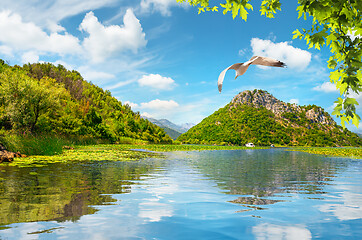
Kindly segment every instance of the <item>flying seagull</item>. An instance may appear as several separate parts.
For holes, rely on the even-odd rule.
[[[275,67],[282,67],[287,66],[283,62],[270,58],[266,57],[254,56],[248,61],[243,63],[237,63],[230,66],[221,72],[218,79],[218,89],[220,93],[221,93],[223,81],[226,73],[229,69],[233,69],[236,71],[236,75],[235,79],[239,76],[243,75],[251,64],[258,65],[270,66]]]

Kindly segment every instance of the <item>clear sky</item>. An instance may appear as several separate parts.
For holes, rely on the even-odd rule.
[[[304,40],[292,39],[292,32],[298,28],[310,29],[310,20],[297,19],[297,1],[281,0],[282,8],[272,20],[260,15],[259,8],[261,0],[252,1],[255,10],[249,14],[247,22],[238,17],[233,20],[230,13],[224,15],[220,12],[209,12],[198,14],[199,9],[171,0],[2,0],[0,6],[0,58],[7,61],[12,65],[37,62],[49,62],[63,65],[67,68],[79,71],[85,79],[103,88],[111,91],[112,95],[123,103],[128,103],[133,110],[158,119],[165,118],[177,124],[188,123],[197,123],[221,107],[225,106],[238,93],[245,90],[264,89],[282,101],[303,105],[314,104],[321,106],[331,114],[333,103],[340,94],[329,81],[329,70],[326,63],[330,55],[329,50],[325,48],[321,50],[309,49]],[[220,72],[233,63],[246,61],[254,55],[273,57],[286,63],[288,68],[262,68],[252,65],[244,75],[234,81],[235,71],[228,71],[225,77],[222,94],[217,91],[217,79]],[[348,125],[348,128],[356,132],[362,130]],[[358,109],[360,117],[362,111]]]

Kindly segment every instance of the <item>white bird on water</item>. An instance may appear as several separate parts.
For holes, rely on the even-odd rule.
[[[244,63],[237,63],[230,66],[221,72],[218,79],[218,89],[220,93],[221,93],[223,81],[226,73],[229,69],[233,69],[236,71],[236,75],[235,79],[239,76],[243,75],[251,64],[258,65],[268,66],[277,67],[283,67],[287,66],[283,62],[270,58],[267,57],[253,56],[250,60]]]

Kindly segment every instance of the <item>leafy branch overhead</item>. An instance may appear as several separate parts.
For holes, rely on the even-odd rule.
[[[341,95],[336,102],[336,106],[332,114],[340,117],[342,126],[351,121],[358,127],[360,119],[356,112],[357,101],[350,96],[351,93],[359,94],[362,88],[362,20],[362,7],[361,0],[298,0],[299,7],[297,7],[298,17],[303,19],[312,18],[312,25],[310,29],[296,29],[293,33],[293,38],[304,39],[309,48],[313,47],[320,50],[321,47],[328,46],[330,50],[331,55],[327,63],[328,68],[332,70],[330,74],[330,81],[335,84]],[[253,6],[250,4],[251,0],[221,0],[218,5],[213,5],[207,0],[176,0],[181,3],[187,1],[192,6],[199,7],[199,13],[207,11],[218,11],[220,7],[225,15],[230,11],[233,18],[240,16],[243,20],[247,20],[248,11],[253,10]],[[263,0],[260,7],[260,14],[272,19],[277,11],[281,9],[281,5],[280,0]]]

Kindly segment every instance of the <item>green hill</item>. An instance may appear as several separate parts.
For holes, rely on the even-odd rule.
[[[0,59],[0,129],[4,135],[6,131],[17,134],[50,134],[67,137],[78,136],[101,139],[116,142],[126,138],[138,139],[156,143],[168,143],[172,142],[171,138],[165,134],[164,130],[145,119],[141,118],[139,113],[133,112],[129,106],[123,104],[111,95],[111,93],[87,81],[76,71],[69,71],[61,65],[55,66],[49,63],[28,64],[23,66],[10,66]]]
[[[260,90],[244,91],[235,96],[231,102],[224,107],[218,110],[185,133],[176,139],[184,143],[222,144],[244,145],[250,141],[259,146],[268,146],[272,144],[278,145],[301,146],[361,146],[362,140],[354,133],[337,125],[330,115],[321,108],[315,105],[301,106],[294,104],[285,103],[277,99],[267,92]]]

